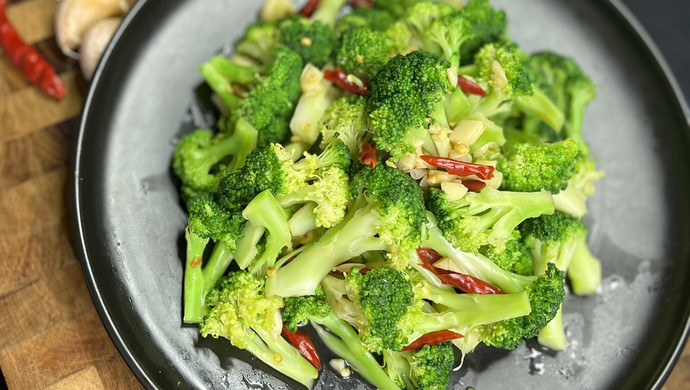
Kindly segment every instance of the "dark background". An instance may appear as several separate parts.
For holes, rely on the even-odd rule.
[[[690,1],[684,0],[621,0],[638,19],[659,48],[673,72],[687,100],[690,100]]]

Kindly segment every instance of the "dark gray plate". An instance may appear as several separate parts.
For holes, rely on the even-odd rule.
[[[569,350],[558,354],[543,352],[529,343],[510,353],[482,348],[466,359],[465,366],[452,377],[457,390],[472,385],[481,390],[510,388],[579,389],[660,389],[687,336],[690,305],[690,207],[690,145],[687,119],[675,89],[652,51],[617,6],[602,0],[563,1],[543,0],[520,1],[496,0],[496,5],[508,11],[512,37],[527,50],[550,48],[577,58],[599,87],[599,95],[586,114],[586,137],[606,174],[590,204],[590,246],[603,262],[604,282],[600,293],[590,298],[567,297],[564,317],[571,343]],[[74,226],[86,280],[102,320],[130,368],[147,388],[254,388],[265,382],[277,389],[286,385],[262,371],[265,367],[221,340],[199,340],[196,328],[181,325],[182,236],[185,220],[169,168],[175,138],[193,125],[213,123],[213,113],[198,96],[198,65],[236,39],[255,15],[259,2],[207,1],[140,1],[107,51],[88,94],[75,155]],[[335,374],[326,369],[318,388],[364,388],[358,379],[338,383]]]

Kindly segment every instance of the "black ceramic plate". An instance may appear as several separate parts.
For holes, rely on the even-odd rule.
[[[495,5],[508,11],[511,35],[525,50],[552,49],[576,57],[598,86],[599,96],[587,112],[585,128],[593,153],[607,174],[590,203],[590,242],[593,252],[602,259],[604,280],[600,294],[589,298],[567,297],[564,317],[571,344],[566,352],[551,355],[527,343],[511,353],[481,348],[466,359],[464,367],[452,376],[455,390],[471,385],[483,390],[506,388],[581,389],[659,389],[675,361],[687,333],[690,296],[690,206],[690,146],[687,118],[674,86],[651,50],[617,5],[601,0],[561,1],[545,0],[515,1],[495,0]],[[196,71],[199,64],[235,40],[255,15],[260,2],[222,0],[190,1],[140,1],[106,53],[87,98],[75,157],[74,214],[77,244],[92,297],[110,335],[135,374],[148,389],[199,388],[232,389],[285,386],[282,381],[262,371],[266,368],[220,340],[199,340],[197,328],[181,324],[183,230],[185,222],[169,167],[175,138],[193,126],[213,123],[213,113],[197,96],[201,79]],[[326,368],[318,389],[351,389],[365,386],[355,378],[341,382]]]

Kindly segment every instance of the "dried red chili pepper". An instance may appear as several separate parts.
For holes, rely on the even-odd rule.
[[[283,326],[281,334],[318,370],[322,367],[320,361],[316,348],[309,335],[299,329],[294,333],[288,329],[284,324]]]
[[[377,162],[377,153],[374,141],[363,140],[361,143],[361,151],[358,156],[358,159],[362,164],[370,166],[373,170],[376,166]]]
[[[31,83],[40,88],[43,92],[56,99],[60,99],[66,95],[67,90],[51,65],[38,51],[31,46],[25,43],[19,36],[14,27],[8,19],[6,13],[7,0],[0,0],[0,45],[7,55],[10,60],[27,78]]]
[[[487,96],[486,91],[480,86],[476,83],[468,79],[461,75],[458,75],[458,85],[464,93],[478,95],[483,97]]]
[[[350,92],[361,96],[365,96],[368,90],[368,86],[361,80],[362,86],[354,83],[348,79],[348,74],[341,69],[336,69],[334,70],[324,70],[324,77],[325,79],[334,83],[340,87]]]
[[[373,0],[349,0],[350,7],[351,6],[355,8],[366,8],[370,9],[373,8]]]
[[[421,155],[420,158],[432,166],[445,169],[450,174],[458,176],[468,176],[475,175],[483,180],[491,179],[493,177],[494,167],[488,165],[484,165],[464,162],[448,158],[438,157],[425,155]]]
[[[480,191],[486,187],[486,183],[482,181],[478,180],[463,180],[462,183],[468,190],[473,191]]]
[[[424,248],[418,248],[417,251],[418,256],[422,262],[422,266],[426,269],[432,272],[440,279],[443,284],[450,285],[456,287],[462,291],[467,293],[484,294],[503,294],[501,290],[492,285],[472,276],[435,267],[433,263],[441,259],[443,257],[432,249]]]
[[[309,18],[313,14],[320,2],[320,0],[309,0],[305,5],[300,11],[299,14],[305,18]]]
[[[415,340],[407,346],[403,347],[401,351],[416,350],[423,347],[425,345],[433,345],[465,337],[463,335],[452,331],[446,330],[441,330],[428,333],[422,336]]]

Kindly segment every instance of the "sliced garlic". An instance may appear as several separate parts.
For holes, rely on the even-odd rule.
[[[259,16],[260,20],[265,21],[272,22],[276,22],[285,18],[295,13],[295,7],[293,3],[289,0],[267,0],[260,11]]]
[[[441,189],[445,192],[447,201],[454,201],[458,200],[462,198],[467,194],[468,190],[462,183],[462,182],[458,180],[453,180],[455,181],[450,181],[441,183]]]

